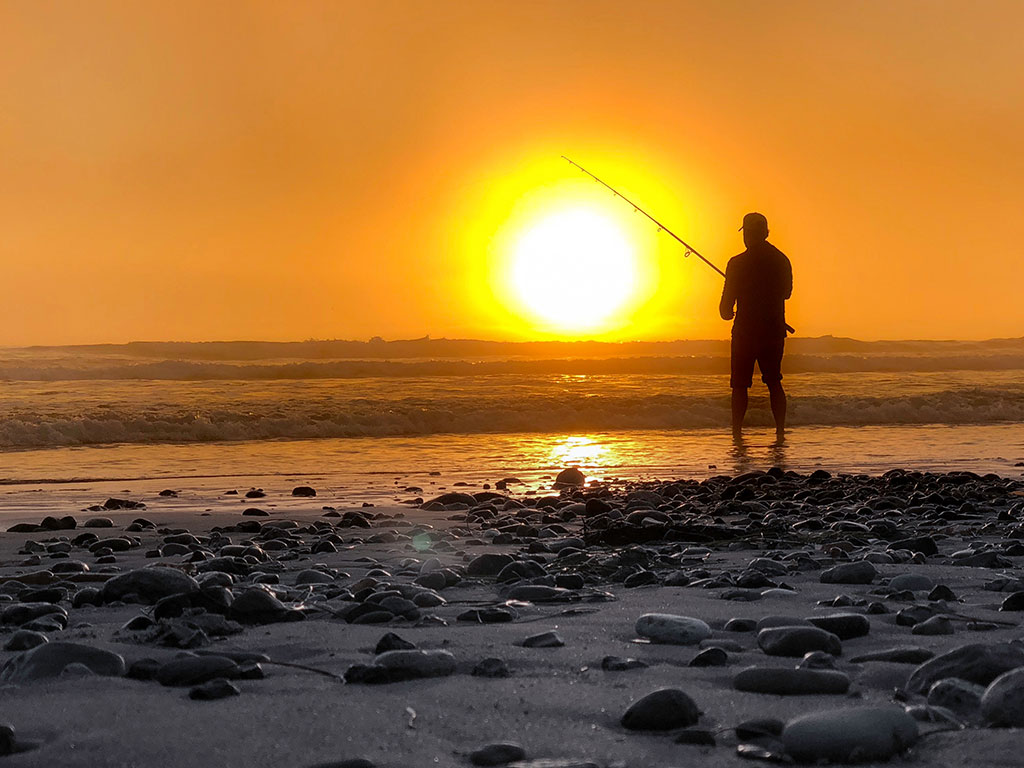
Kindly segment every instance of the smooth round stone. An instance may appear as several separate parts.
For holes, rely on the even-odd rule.
[[[746,618],[731,618],[723,627],[724,631],[741,633],[755,631],[757,623],[755,620]]]
[[[193,700],[208,701],[216,700],[232,696],[238,696],[241,692],[239,688],[229,680],[222,678],[216,678],[192,688],[189,692],[189,698]]]
[[[844,612],[807,617],[807,621],[819,628],[835,634],[840,640],[847,640],[868,635],[870,631],[870,622],[863,614]]]
[[[725,666],[728,662],[728,654],[722,648],[716,647],[710,647],[703,650],[694,657],[687,666],[696,667]]]
[[[602,659],[601,670],[616,672],[647,668],[649,664],[637,659],[612,656],[606,656]]]
[[[520,745],[513,743],[497,743],[484,746],[470,753],[469,758],[472,764],[478,766],[496,766],[505,765],[514,761],[525,759],[527,753]]]
[[[761,618],[756,622],[755,629],[759,631],[763,629],[785,626],[785,627],[802,626],[813,626],[804,618],[781,615],[770,615]]]
[[[680,689],[664,688],[655,691],[645,696],[630,706],[621,719],[621,724],[626,728],[632,730],[647,730],[662,731],[694,725],[699,720],[700,711],[692,699]]]
[[[643,615],[636,621],[635,630],[639,636],[649,639],[652,643],[680,645],[696,645],[711,636],[711,629],[704,621],[694,618],[669,614],[652,613]]]
[[[98,675],[119,677],[125,675],[126,667],[123,657],[110,651],[81,644],[63,641],[55,641],[40,645],[13,658],[0,671],[0,682],[21,683],[60,677],[65,667],[72,664],[82,664]]]
[[[866,653],[850,659],[851,663],[880,662],[886,662],[918,665],[934,657],[934,651],[928,649],[912,646],[903,646]]]
[[[116,576],[105,583],[101,589],[101,597],[104,602],[120,600],[132,593],[144,602],[152,604],[165,597],[176,594],[198,591],[198,583],[190,576],[174,568],[166,567],[148,567],[138,569]]]
[[[907,573],[898,575],[889,580],[888,587],[895,590],[924,591],[929,591],[934,588],[935,584],[931,578],[922,574]]]
[[[432,677],[447,676],[453,674],[456,668],[456,662],[454,657],[450,652],[441,650],[392,650],[379,655],[374,659],[374,664],[388,669],[419,677]]]
[[[823,651],[813,651],[806,654],[799,663],[798,667],[804,669],[835,669],[835,657],[830,654]]]
[[[846,563],[835,566],[822,572],[820,576],[820,583],[835,584],[865,585],[873,583],[879,572],[872,563],[864,561],[857,562]]]
[[[763,629],[757,634],[757,643],[764,653],[770,656],[801,657],[812,651],[823,651],[837,657],[842,654],[842,647],[839,638],[833,634],[817,627],[798,627],[778,627]]]
[[[955,678],[945,678],[934,683],[929,690],[927,696],[928,705],[947,708],[960,717],[969,719],[973,718],[980,709],[982,698],[986,690],[985,687]]]
[[[988,685],[999,676],[1007,672],[1024,666],[1024,646],[1009,643],[988,644],[970,644],[959,647],[925,662],[915,669],[907,683],[906,692],[913,694],[924,694],[936,681],[949,677],[954,677],[980,685]]]
[[[330,584],[336,580],[332,576],[315,569],[306,569],[299,572],[296,576],[295,585],[322,584]]]
[[[4,646],[4,650],[11,651],[23,651],[32,649],[49,641],[48,637],[42,633],[30,630],[18,629],[10,638]]]
[[[948,618],[941,616],[934,616],[914,625],[911,630],[911,634],[916,635],[951,635],[955,633],[955,629],[953,624]]]
[[[748,667],[738,672],[733,678],[733,685],[736,690],[748,692],[784,695],[842,694],[849,690],[850,680],[846,674],[833,670],[797,668]]]
[[[472,560],[468,565],[466,571],[467,575],[472,576],[496,576],[507,566],[514,562],[514,558],[510,555],[502,553],[486,553],[480,555]]]
[[[565,643],[558,633],[554,631],[549,631],[529,636],[522,641],[522,646],[529,648],[552,648],[563,647]]]
[[[176,658],[164,664],[156,671],[155,678],[162,686],[190,686],[206,682],[215,678],[230,676],[237,670],[237,664],[227,657],[207,655],[209,656],[191,656]]]
[[[1024,667],[1004,673],[996,678],[986,689],[981,700],[981,712],[983,720],[991,726],[1020,728],[1024,726]]]
[[[884,761],[909,748],[917,741],[919,734],[917,722],[902,709],[893,707],[858,707],[814,712],[797,717],[787,722],[781,737],[787,754],[799,761],[808,762],[829,761],[839,763]]]
[[[1013,612],[1024,611],[1024,591],[1019,591],[1011,594],[1004,599],[999,610],[1005,612]]]

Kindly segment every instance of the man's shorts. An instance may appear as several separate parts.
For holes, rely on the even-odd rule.
[[[761,374],[761,379],[766,385],[771,385],[782,380],[781,366],[786,336],[757,336],[745,335],[733,335],[731,347],[731,367],[730,388],[749,388],[752,384],[754,363],[757,362]]]

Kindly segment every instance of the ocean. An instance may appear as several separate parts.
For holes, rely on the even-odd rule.
[[[105,345],[0,350],[0,482],[12,486],[95,481],[240,482],[245,479],[311,477],[351,490],[354,499],[395,498],[461,482],[479,487],[512,476],[539,487],[563,466],[579,466],[592,478],[702,477],[780,466],[788,469],[878,473],[894,467],[939,471],[964,470],[1019,476],[1024,470],[1024,339],[977,342],[864,342],[830,339],[791,339],[785,367],[791,432],[784,444],[776,444],[764,386],[754,379],[746,440],[736,445],[729,434],[728,348],[726,342],[676,342],[636,344],[522,344],[437,340],[361,343],[345,342]]]

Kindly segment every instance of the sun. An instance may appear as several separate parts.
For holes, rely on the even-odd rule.
[[[635,252],[627,237],[614,220],[597,211],[586,208],[572,208],[549,214],[532,225],[520,236],[513,249],[511,280],[519,301],[527,312],[550,330],[561,332],[577,332],[597,329],[626,304],[635,293],[637,276]]]

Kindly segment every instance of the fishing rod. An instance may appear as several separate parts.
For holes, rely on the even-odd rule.
[[[566,156],[562,154],[563,159],[608,189],[616,196],[620,198],[633,207],[635,212],[640,213],[657,225],[660,231],[664,231],[682,245],[686,250],[684,258],[692,255],[696,256],[725,279],[726,274],[717,266],[706,258],[662,223],[650,214],[610,185],[577,163]],[[790,333],[796,333],[792,327],[786,324],[786,330]]]

